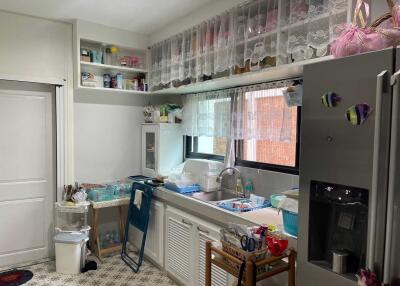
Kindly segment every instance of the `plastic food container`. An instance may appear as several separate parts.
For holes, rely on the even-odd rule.
[[[278,208],[279,202],[283,199],[287,197],[285,195],[275,194],[270,196],[270,200],[272,207],[277,208]]]

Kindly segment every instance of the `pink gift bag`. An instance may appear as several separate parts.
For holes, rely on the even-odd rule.
[[[341,57],[353,55],[371,51],[379,50],[400,44],[400,27],[400,11],[395,4],[391,0],[387,0],[391,11],[385,14],[371,24],[371,26],[367,27],[367,21],[370,15],[370,8],[368,3],[363,0],[358,0],[356,4],[353,21],[351,24],[347,24],[341,27],[339,32],[340,36],[331,43],[331,54],[337,57]],[[395,12],[397,8],[398,10],[399,25],[396,24],[396,19]],[[390,24],[383,27],[380,25],[387,20],[391,20]]]

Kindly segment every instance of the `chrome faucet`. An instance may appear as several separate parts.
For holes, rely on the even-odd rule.
[[[236,171],[238,178],[237,176],[237,180],[235,186],[236,193],[238,197],[245,198],[246,196],[243,185],[243,181],[241,175],[241,173],[237,168],[233,167],[227,167],[222,170],[216,179],[217,183],[221,183],[222,181],[222,176],[226,171],[231,170],[233,171],[232,176]]]

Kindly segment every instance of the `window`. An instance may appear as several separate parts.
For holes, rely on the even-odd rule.
[[[298,143],[300,120],[300,107],[287,107],[283,94],[284,87],[274,87],[267,89],[254,91],[250,89],[242,93],[240,99],[222,100],[208,97],[196,103],[197,110],[196,120],[198,121],[206,119],[207,123],[201,122],[194,126],[198,129],[205,126],[207,130],[215,129],[209,134],[194,136],[186,136],[186,157],[213,159],[222,161],[227,151],[227,136],[235,138],[235,142],[236,165],[263,169],[294,174],[298,174]],[[232,132],[215,132],[215,130],[226,130],[232,120]],[[233,113],[227,111],[230,104]]]
[[[274,91],[270,90],[264,90],[246,93],[244,108],[245,114],[257,114],[256,125],[258,132],[266,129],[271,139],[266,139],[262,135],[263,139],[254,139],[240,140],[237,144],[237,156],[236,163],[239,165],[259,168],[292,173],[298,173],[298,133],[300,117],[300,112],[298,107],[287,107],[282,93],[282,89],[275,89]],[[252,127],[247,124],[243,125],[251,129]],[[280,140],[275,139],[280,136]]]
[[[224,137],[219,137],[197,136],[186,136],[186,157],[191,158],[195,158],[212,159],[216,160],[223,161],[224,157],[226,153],[227,139]]]

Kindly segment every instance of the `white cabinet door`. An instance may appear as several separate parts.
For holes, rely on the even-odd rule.
[[[160,137],[159,154],[160,158],[159,163],[159,168],[158,172],[161,174],[167,174],[174,168],[183,162],[183,136],[181,124],[168,124],[164,123],[160,125]]]
[[[197,271],[196,270],[197,276],[198,286],[205,286],[205,263],[206,245],[206,241],[220,241],[219,232],[220,228],[214,225],[208,223],[202,222],[198,222],[196,229],[196,239],[194,240],[198,242],[197,248],[198,252],[197,258],[198,256]],[[212,277],[211,286],[228,286],[228,274],[213,264],[212,267]]]
[[[145,251],[146,256],[148,257],[161,267],[163,267],[164,249],[163,250],[164,234],[163,236],[164,228],[164,207],[163,203],[157,201],[153,201],[151,206],[149,222]]]
[[[158,172],[158,166],[159,160],[158,155],[159,149],[158,151],[159,141],[159,126],[154,124],[143,124],[142,127],[142,175],[151,177],[155,177]]]
[[[194,232],[194,223],[183,213],[172,208],[167,207],[166,216],[166,269],[168,273],[178,280],[182,285],[194,285],[193,273],[194,267],[194,250],[193,246]]]
[[[145,253],[146,257],[151,259],[157,265],[162,268],[164,265],[164,244],[163,246],[164,238],[164,207],[163,203],[154,200],[151,205],[149,222],[146,241],[145,248]],[[142,239],[143,233],[136,228],[132,227],[132,231],[130,233],[130,237],[133,244],[136,248],[140,248]]]

